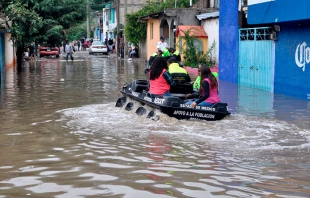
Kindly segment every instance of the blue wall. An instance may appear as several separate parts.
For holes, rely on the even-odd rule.
[[[288,0],[278,0],[274,1],[270,0],[271,1],[262,0],[257,4],[252,4],[252,0],[248,0],[248,15],[247,19],[249,24],[258,24],[275,23],[292,21],[297,20],[304,20],[310,18],[310,11],[309,13],[310,1],[308,0],[300,0],[296,1]],[[257,2],[257,0],[254,1]]]
[[[4,52],[5,48],[4,43],[4,33],[0,33],[0,75],[1,73],[4,69],[5,67],[5,57]]]
[[[4,33],[0,33],[0,85],[1,85],[0,87],[4,86],[5,82],[4,84],[5,65],[5,56],[4,49],[5,51],[4,39]],[[0,91],[1,93],[1,89]]]
[[[238,23],[238,1],[233,1],[227,0],[225,1],[221,1],[220,5],[219,28],[219,79],[222,80],[235,83],[238,83],[238,28],[239,30]]]
[[[275,93],[277,93],[295,97],[302,99],[307,99],[307,94],[310,94],[310,28],[310,22],[304,22],[302,23],[292,23],[280,24],[281,30],[280,32],[277,32],[278,36],[278,40],[276,43],[275,58]],[[304,47],[297,49],[298,45],[303,44],[304,42]],[[307,60],[305,55],[307,55]]]

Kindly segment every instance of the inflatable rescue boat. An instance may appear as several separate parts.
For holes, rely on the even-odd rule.
[[[134,109],[135,103],[134,101],[140,102],[141,106],[136,109],[136,113],[140,115],[146,114],[147,111],[144,107],[145,104],[154,109],[159,109],[162,113],[166,114],[171,117],[174,117],[178,119],[189,119],[193,120],[198,119],[211,121],[220,120],[229,115],[228,107],[227,103],[217,103],[210,107],[198,106],[193,108],[189,105],[185,104],[187,100],[184,101],[185,93],[172,93],[173,96],[162,96],[153,98],[148,94],[149,88],[149,80],[136,80],[125,84],[120,92],[122,93],[123,97],[119,98],[116,103],[116,107],[121,107],[125,106],[125,109],[129,111]],[[154,111],[150,111],[147,117],[150,117],[154,116]],[[187,93],[186,87],[179,87],[178,91],[179,90],[183,90]]]

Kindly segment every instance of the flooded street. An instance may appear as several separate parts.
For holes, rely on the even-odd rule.
[[[268,92],[219,81],[221,101],[228,103],[231,115],[223,120],[214,122],[177,120],[160,113],[156,112],[160,119],[156,121],[115,106],[117,99],[121,97],[120,90],[125,83],[137,79],[147,79],[144,70],[144,60],[136,59],[129,61],[103,55],[90,55],[78,51],[73,62],[62,59],[42,58],[34,62],[26,62],[22,72],[9,71],[1,77],[0,104],[0,198],[17,197],[57,197],[61,198],[96,197],[127,198],[176,197],[180,198],[237,197],[310,197],[310,102],[279,95],[274,95]]]

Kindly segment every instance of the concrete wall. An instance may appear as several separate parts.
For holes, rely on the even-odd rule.
[[[125,14],[130,13],[135,12],[141,9],[143,6],[148,4],[148,0],[126,0],[127,2],[127,12],[125,13],[125,7],[124,9],[125,4],[125,0],[120,0],[120,24],[124,24]],[[114,2],[114,5],[116,5],[116,2]]]
[[[16,60],[16,56],[15,49],[14,49],[12,40],[9,38],[11,38],[11,34],[10,33],[6,33],[4,37],[5,39],[4,38],[5,44],[5,67],[8,68],[14,67],[15,62]]]
[[[221,1],[220,5],[219,28],[219,79],[230,82],[237,83],[238,81],[238,39],[239,37],[238,32],[239,28],[238,23],[238,1]]]
[[[10,68],[14,66],[15,58],[15,54],[13,46],[13,42],[10,39],[10,34],[8,33],[0,33],[0,69],[1,71],[5,71],[8,68]]]
[[[197,19],[196,15],[198,15],[202,13],[200,10],[192,9],[188,10],[184,9],[178,9],[180,10],[176,10],[176,25],[200,25],[200,20]]]
[[[217,18],[213,18],[211,19],[207,19],[202,21],[202,25],[208,36],[208,44],[207,49],[208,51],[215,40],[215,47],[212,53],[211,59],[215,61],[215,64],[218,64],[219,50],[219,19]]]

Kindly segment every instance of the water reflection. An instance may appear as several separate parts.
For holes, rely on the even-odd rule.
[[[0,130],[0,197],[178,197],[310,197],[310,176],[309,172],[310,162],[309,153],[310,143],[309,102],[272,94],[268,92],[248,88],[225,82],[220,82],[220,91],[221,99],[229,104],[232,115],[218,122],[176,120],[156,111],[160,119],[155,121],[120,108],[115,108],[115,101],[120,95],[119,91],[125,82],[140,78],[145,80],[144,61],[135,60],[131,62],[106,56],[92,56],[77,54],[74,62],[54,59],[42,59],[25,65],[21,73],[10,71],[6,74],[5,83],[1,85]],[[135,108],[142,104],[135,103]]]
[[[230,111],[234,113],[252,116],[263,118],[274,118],[291,122],[295,124],[302,125],[305,127],[309,127],[310,123],[307,119],[310,115],[310,102],[308,101],[300,100],[282,95],[273,94],[273,93],[266,91],[252,88],[227,82],[220,81],[220,92],[221,100],[228,103]]]

